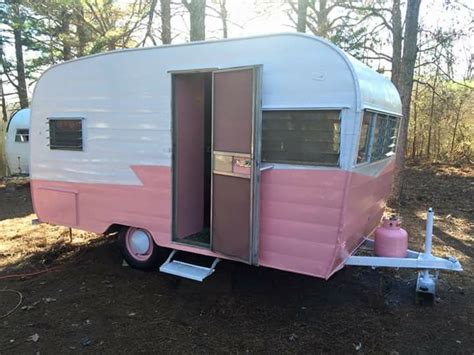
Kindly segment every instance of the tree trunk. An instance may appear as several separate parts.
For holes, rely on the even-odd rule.
[[[392,8],[392,37],[393,41],[392,46],[392,61],[391,65],[392,67],[391,80],[400,91],[400,75],[402,60],[402,50],[403,32],[401,16],[400,0],[394,0]]]
[[[402,106],[403,119],[401,123],[397,149],[395,168],[395,177],[394,181],[393,198],[399,200],[402,186],[402,178],[401,174],[405,165],[405,155],[407,144],[407,137],[410,112],[411,99],[413,84],[414,69],[418,50],[417,47],[418,25],[419,13],[421,0],[408,0],[407,5],[405,23],[405,27],[402,62],[400,76],[400,82],[399,89],[401,98]]]
[[[146,32],[143,40],[141,44],[144,46],[146,45],[146,41],[149,37],[155,47],[157,44],[153,35],[152,27],[156,8],[158,0],[151,0],[150,6],[148,12],[148,20],[146,28]]]
[[[171,42],[171,19],[170,0],[161,0],[161,40],[163,44],[170,44]]]
[[[429,125],[428,134],[427,145],[426,156],[429,161],[431,154],[432,131],[433,126],[433,122],[435,98],[436,89],[438,76],[439,74],[439,69],[437,68],[432,89],[432,92],[430,104],[430,111],[428,123]]]
[[[0,62],[2,71],[0,73],[0,90],[2,109],[2,118],[5,123],[8,119],[8,116],[6,106],[6,102],[4,89],[3,84],[3,72],[5,69],[3,59],[3,40],[0,36]]]
[[[83,6],[79,2],[78,6],[76,10],[76,32],[78,40],[77,53],[77,57],[81,57],[85,55],[85,51],[87,40],[86,36],[86,32],[84,20],[84,10]]]
[[[2,113],[2,119],[5,123],[6,122],[8,121],[8,117],[6,105],[5,94],[4,95],[3,81],[0,76],[0,93],[1,97]]]
[[[28,108],[28,97],[26,81],[24,58],[23,57],[23,45],[22,36],[23,20],[21,16],[19,2],[18,0],[17,0],[12,3],[13,15],[15,19],[15,23],[13,31],[14,36],[15,48],[16,61],[17,79],[17,90],[21,109],[22,108]]]
[[[298,4],[297,25],[297,31],[300,32],[305,33],[306,31],[307,12],[308,6],[308,0],[298,0]]]
[[[458,126],[460,119],[461,105],[460,103],[459,108],[456,113],[455,123],[453,131],[453,135],[451,143],[450,152],[450,159],[453,160],[454,160],[454,156],[453,155],[454,151],[455,141],[457,133]]]
[[[226,4],[226,0],[221,0],[219,1],[220,11],[220,16],[222,24],[223,30],[223,38],[228,38],[228,26],[227,22],[228,14]]]
[[[62,44],[63,42],[63,60],[66,61],[72,59],[72,53],[70,41],[70,29],[71,15],[68,10],[69,9],[67,9],[63,11],[62,16],[61,31],[63,35]]]
[[[419,145],[420,149],[418,151],[418,159],[422,159],[423,157],[425,141],[425,136],[426,135],[422,134],[420,136],[420,143]],[[422,127],[424,126],[420,125],[422,129],[424,128]]]
[[[327,0],[319,0],[319,11],[316,11],[316,13],[318,24],[317,35],[327,39],[329,38],[329,32],[330,28],[329,23],[329,17],[328,19],[329,11],[327,5]]]
[[[417,105],[419,85],[417,81],[415,88],[414,107],[413,106],[414,110],[413,121],[414,119],[413,126],[413,136],[412,149],[411,156],[412,160],[414,160],[416,156],[416,152],[417,132],[417,118],[418,114]]]
[[[438,124],[436,131],[436,161],[440,161],[441,159],[441,148],[442,144],[441,139],[441,130]]]
[[[414,106],[413,104],[414,112],[414,123],[413,127],[414,127],[411,157],[413,161],[416,158],[417,154],[417,142],[418,126],[417,128],[418,120],[418,108],[419,88],[419,84],[417,80],[415,88]],[[419,65],[418,70],[417,77],[420,77],[421,68]]]
[[[190,41],[196,41],[205,40],[205,18],[206,0],[182,0],[190,15]]]

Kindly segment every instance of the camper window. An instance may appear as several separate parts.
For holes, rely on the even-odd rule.
[[[83,149],[82,134],[82,119],[49,119],[50,149],[61,150],[76,150],[80,151]]]
[[[338,166],[340,147],[340,111],[316,110],[303,110],[273,111],[263,111],[262,134],[262,160],[266,162],[278,163],[299,164],[323,165]]]
[[[360,163],[377,161],[391,156],[395,154],[396,140],[397,140],[399,124],[399,118],[383,114],[366,111],[364,113],[361,129],[357,162]]]
[[[29,141],[29,129],[17,129],[16,132],[15,138],[15,142],[26,143]]]

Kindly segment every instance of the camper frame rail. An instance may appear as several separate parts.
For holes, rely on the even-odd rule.
[[[382,267],[399,268],[428,269],[456,271],[463,271],[460,262],[454,257],[442,258],[431,255],[430,257],[426,257],[425,253],[408,250],[406,258],[390,257],[366,256],[350,256],[345,265],[358,266]],[[374,244],[374,241],[370,239],[366,239],[362,245],[369,248],[373,248]]]
[[[358,266],[366,266],[374,268],[380,267],[420,269],[418,276],[416,289],[417,297],[430,296],[434,297],[436,290],[436,284],[438,277],[438,270],[457,271],[463,271],[461,264],[455,257],[450,256],[446,258],[437,257],[432,254],[432,242],[433,230],[434,212],[432,208],[428,208],[427,217],[425,241],[425,248],[424,252],[419,252],[408,250],[406,258],[394,257],[364,256],[353,255],[348,258],[345,265]],[[360,245],[373,251],[374,241],[368,238]],[[435,274],[430,273],[430,270],[436,270]]]

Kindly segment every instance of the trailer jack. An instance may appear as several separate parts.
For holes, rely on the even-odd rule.
[[[457,271],[463,271],[461,264],[455,257],[441,258],[432,255],[432,242],[434,213],[432,208],[428,208],[424,252],[419,252],[408,250],[406,258],[390,257],[366,256],[351,255],[347,260],[345,265],[360,266],[366,266],[374,268],[380,267],[401,268],[408,268],[419,269],[416,288],[416,303],[421,303],[425,301],[431,302],[434,301],[436,293],[436,286],[439,274],[438,270]],[[374,241],[367,238],[362,244],[373,252]],[[430,270],[436,271],[432,274]]]

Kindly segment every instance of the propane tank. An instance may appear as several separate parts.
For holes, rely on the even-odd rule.
[[[384,218],[380,226],[375,231],[375,253],[377,256],[388,257],[406,257],[408,246],[408,233],[400,227],[401,222],[394,214],[389,218],[384,217]]]

